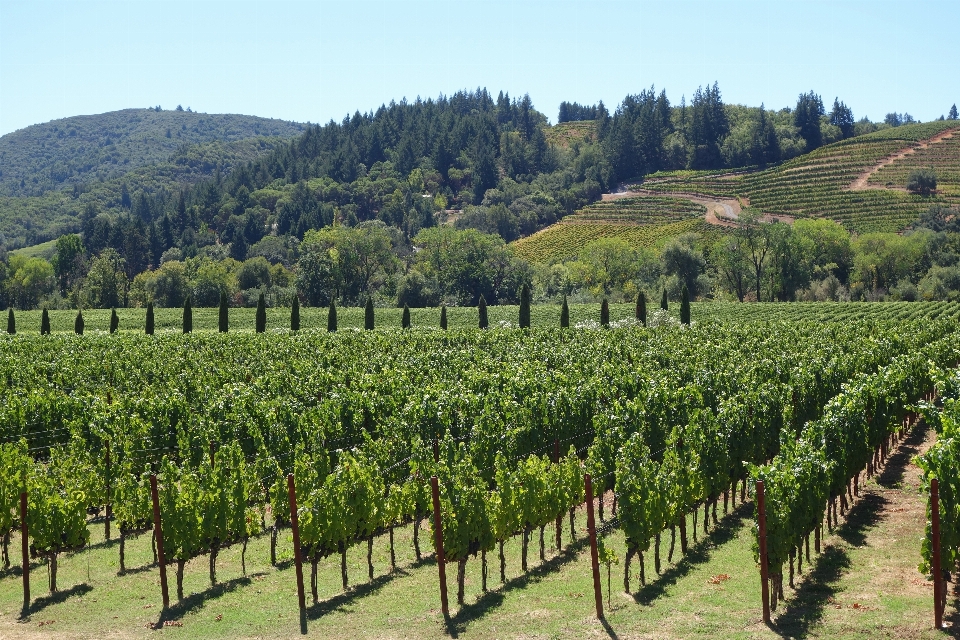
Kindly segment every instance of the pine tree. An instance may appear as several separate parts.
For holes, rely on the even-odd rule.
[[[375,317],[374,306],[372,301],[372,297],[368,296],[365,308],[364,325],[365,330],[374,330],[375,326]]]
[[[950,110],[949,109],[948,119],[951,120],[957,120],[958,118],[958,110],[956,104],[953,104]]]
[[[40,331],[41,335],[49,335],[51,331],[48,310],[44,307],[42,311],[41,323],[41,327]]]
[[[119,319],[115,308],[111,309],[110,325],[109,330],[111,334],[115,334],[118,329],[119,325]]]
[[[335,305],[335,301],[331,299],[329,306],[328,315],[328,320],[327,327],[329,332],[333,332],[337,331],[337,310]]]
[[[519,324],[520,328],[531,328],[531,313],[530,290],[528,285],[524,284],[521,289],[520,295]]]
[[[569,308],[566,295],[564,295],[561,310],[560,320],[560,324],[561,328],[569,328],[570,325],[569,320]]]
[[[407,329],[411,328],[411,322],[410,311],[408,305],[404,304],[402,315],[402,328]]]
[[[84,320],[82,314],[82,310],[78,310],[78,313],[75,320],[75,333],[82,336],[84,332]]]
[[[7,333],[11,335],[16,335],[16,327],[14,310],[12,306],[8,309],[7,328]]]
[[[665,288],[663,290],[661,301],[661,309],[665,311],[668,310],[668,301],[667,292]]]
[[[256,333],[264,333],[266,329],[266,307],[264,294],[261,292],[258,298],[255,321],[255,329]]]
[[[155,321],[154,316],[154,312],[153,303],[152,301],[148,303],[146,314],[146,318],[145,335],[154,335],[154,323]]]
[[[294,295],[291,310],[291,331],[295,332],[300,330],[300,312],[299,299],[297,295]]]
[[[192,309],[190,296],[188,295],[184,303],[183,312],[183,318],[182,323],[183,333],[187,334],[192,332]]]
[[[607,298],[603,298],[601,303],[600,316],[600,325],[603,327],[609,327],[610,320],[609,319],[609,306]]]
[[[219,332],[224,333],[228,333],[229,317],[229,310],[226,292],[221,292],[219,306]]]
[[[635,314],[636,320],[646,326],[646,300],[645,293],[641,291],[638,294],[636,305]]]
[[[488,321],[487,306],[486,301],[483,295],[481,294],[478,305],[478,325],[480,329],[488,329]]]
[[[682,294],[680,312],[680,319],[682,324],[690,325],[690,295],[685,284],[682,289]]]
[[[440,328],[443,330],[447,330],[447,310],[445,304],[442,303],[440,313]]]

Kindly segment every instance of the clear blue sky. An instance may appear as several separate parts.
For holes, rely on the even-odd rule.
[[[674,104],[703,84],[718,80],[725,102],[773,107],[793,106],[799,93],[813,88],[829,106],[837,95],[860,116],[878,120],[889,111],[908,112],[923,122],[938,117],[960,100],[960,0],[703,0],[611,1],[459,0],[301,1],[127,0],[123,2],[0,0],[0,134],[61,117],[156,105],[169,109],[181,104],[206,113],[242,113],[300,121],[325,122],[358,110],[366,112],[392,99],[430,97],[480,86],[518,96],[529,93],[536,107],[555,120],[560,101],[604,102],[613,109],[624,96],[652,85],[665,89]]]

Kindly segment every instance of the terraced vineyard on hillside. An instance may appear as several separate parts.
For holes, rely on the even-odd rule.
[[[559,223],[512,244],[514,250],[518,255],[531,262],[548,262],[575,258],[583,247],[595,240],[603,238],[622,238],[635,248],[652,248],[660,246],[673,237],[686,233],[693,233],[714,235],[723,233],[722,228],[711,226],[699,218],[692,218],[680,222],[658,225],[621,224],[605,222]]]
[[[867,188],[851,189],[855,182],[872,171],[887,158],[950,130],[960,130],[956,121],[939,121],[889,129],[832,144],[773,168],[747,174],[675,172],[654,174],[642,185],[645,189],[662,193],[691,192],[728,198],[739,197],[743,202],[765,213],[798,217],[824,217],[836,220],[855,232],[899,231],[907,227],[934,202],[956,203],[960,158],[956,136],[934,143],[879,170],[869,178],[869,185],[903,187],[911,170],[932,167],[940,178],[942,193],[928,198],[911,195],[900,189]]]

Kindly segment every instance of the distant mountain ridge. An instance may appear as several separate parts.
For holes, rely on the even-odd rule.
[[[37,196],[66,187],[114,179],[140,167],[167,161],[173,156],[194,145],[214,142],[227,143],[259,137],[278,137],[291,138],[301,133],[307,125],[275,119],[233,114],[208,114],[189,111],[141,109],[127,109],[95,115],[76,116],[30,126],[0,137],[0,196]]]

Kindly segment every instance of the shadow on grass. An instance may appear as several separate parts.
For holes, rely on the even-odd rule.
[[[30,604],[25,617],[37,613],[50,606],[62,603],[74,596],[82,596],[94,589],[91,585],[85,583],[81,583],[64,590],[58,591],[55,593],[35,598]]]
[[[130,568],[126,568],[122,571],[118,571],[117,576],[119,577],[147,572],[158,568],[158,564],[156,561],[136,567]]]
[[[373,580],[350,587],[346,591],[324,600],[318,602],[307,607],[307,620],[314,620],[343,607],[354,601],[375,593],[394,580],[401,577],[407,577],[409,573],[406,568],[398,567],[395,571],[377,576]],[[309,564],[304,569],[304,577],[305,583],[309,583]],[[305,584],[305,588],[308,590],[307,597],[310,598],[309,589],[309,584]]]
[[[702,538],[695,544],[688,548],[688,553],[633,595],[634,601],[639,604],[648,605],[665,594],[666,589],[688,574],[695,566],[709,562],[712,549],[732,540],[745,521],[752,514],[754,507],[751,501],[740,505],[723,517],[706,538]],[[676,547],[679,551],[679,540]]]
[[[507,593],[516,589],[521,589],[568,563],[576,560],[579,554],[589,543],[589,538],[581,538],[566,547],[562,551],[519,576],[510,579],[498,587],[483,594],[473,603],[462,605],[455,614],[447,618],[446,623],[447,631],[451,637],[456,638],[465,630],[470,622],[480,619],[502,605]],[[456,589],[456,572],[452,571],[452,580],[448,573],[448,586],[451,597],[455,597]],[[488,562],[488,568],[493,567],[499,560],[494,554],[494,563]],[[449,566],[456,567],[454,562]]]
[[[207,601],[216,599],[241,587],[251,585],[253,577],[266,576],[264,572],[260,572],[219,583],[201,592],[192,594],[179,601],[172,604],[170,608],[162,612],[154,628],[158,629],[163,627],[166,622],[179,620],[187,614],[204,606]],[[175,589],[175,579],[171,587]]]
[[[823,612],[829,601],[837,592],[842,574],[852,566],[846,549],[828,544],[823,553],[814,560],[812,570],[807,573],[792,597],[784,603],[783,613],[777,617],[772,627],[781,637],[806,637],[814,625],[822,619]],[[867,533],[883,519],[883,512],[888,503],[883,495],[874,491],[865,491],[859,498],[848,513],[845,522],[833,532],[847,544],[858,547],[867,544]],[[919,452],[919,447],[926,438],[928,428],[924,423],[915,428],[894,454],[890,456],[875,482],[882,488],[893,488],[901,481],[913,456]]]

